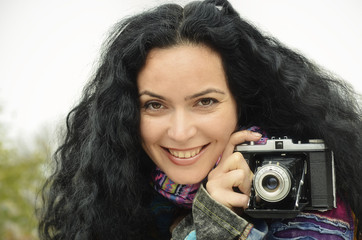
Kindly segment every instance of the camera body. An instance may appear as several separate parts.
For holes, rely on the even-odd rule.
[[[282,139],[271,138],[267,140],[266,144],[262,145],[256,145],[252,142],[247,143],[236,146],[235,151],[241,152],[248,163],[251,170],[254,174],[249,203],[245,213],[254,218],[292,218],[296,217],[298,213],[304,210],[316,210],[325,211],[336,207],[335,173],[333,152],[326,147],[322,139],[312,139],[305,143],[294,141],[285,137]]]

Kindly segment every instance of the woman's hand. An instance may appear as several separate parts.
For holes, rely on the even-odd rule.
[[[258,133],[255,133],[250,131],[244,130],[235,133],[231,135],[229,142],[224,150],[222,158],[218,166],[209,173],[206,188],[211,197],[220,203],[233,210],[236,208],[246,208],[249,200],[250,191],[253,175],[247,163],[241,153],[237,152],[234,152],[235,146],[246,141],[256,141],[260,139],[262,135]],[[236,187],[240,190],[240,192],[236,192],[232,189]]]

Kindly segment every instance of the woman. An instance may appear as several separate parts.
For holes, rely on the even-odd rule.
[[[271,37],[267,37],[243,20],[227,1],[219,0],[189,3],[183,8],[177,5],[168,4],[125,20],[118,24],[109,39],[97,72],[85,90],[81,102],[68,114],[66,138],[56,153],[57,168],[44,188],[45,204],[39,227],[41,239],[171,239],[232,239],[282,239],[308,235],[317,239],[351,239],[361,228],[362,207],[361,162],[362,157],[361,138],[361,111],[351,88],[342,81],[335,79],[300,55],[290,50]],[[248,205],[253,175],[242,155],[234,150],[235,146],[247,141],[262,143],[266,138],[265,133],[269,136],[287,136],[293,139],[324,139],[327,147],[334,151],[338,200],[336,208],[324,213],[304,211],[294,219],[254,219],[242,212]]]

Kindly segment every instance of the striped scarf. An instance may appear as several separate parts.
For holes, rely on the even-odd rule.
[[[192,208],[192,203],[195,196],[199,188],[201,183],[193,184],[177,184],[170,179],[162,170],[157,167],[156,168],[152,175],[152,180],[151,184],[155,190],[175,204],[180,207],[188,209]]]

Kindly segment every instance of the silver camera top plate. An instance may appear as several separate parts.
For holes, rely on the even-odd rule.
[[[235,147],[235,151],[242,152],[276,152],[281,151],[286,152],[291,151],[295,152],[296,151],[322,151],[328,148],[325,145],[323,140],[319,139],[310,139],[308,143],[300,143],[302,142],[293,143],[292,139],[286,138],[280,139],[272,138],[267,140],[266,144],[255,145],[254,142],[251,142],[238,145]]]

